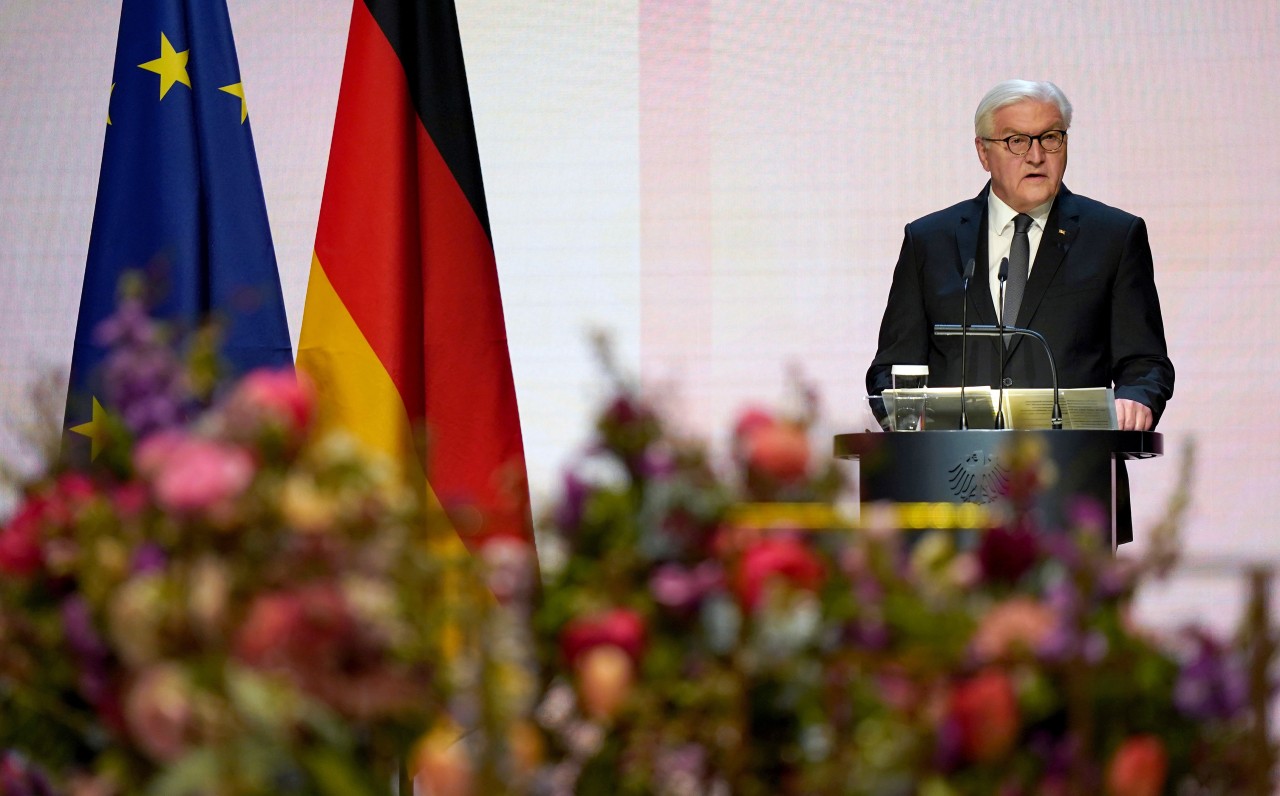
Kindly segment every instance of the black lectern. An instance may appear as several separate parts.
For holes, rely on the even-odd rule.
[[[1110,509],[1107,533],[1114,543],[1117,497],[1127,501],[1127,484],[1120,461],[1163,455],[1163,436],[1155,432],[1095,430],[944,430],[894,433],[872,432],[836,435],[834,439],[834,455],[839,458],[859,460],[860,501],[987,503],[997,498],[1009,471],[1010,446],[1022,435],[1033,435],[1042,447],[1044,456],[1056,466],[1057,478],[1039,497],[1035,508],[1044,527],[1065,527],[1071,499],[1085,496]],[[1117,465],[1121,471],[1121,482],[1117,490]]]

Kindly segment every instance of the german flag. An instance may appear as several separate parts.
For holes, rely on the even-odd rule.
[[[350,430],[369,447],[390,457],[412,483],[425,482],[430,499],[443,507],[471,551],[493,535],[532,539],[524,456],[495,260],[455,7],[452,0],[355,0],[299,345],[298,368],[311,376],[319,391],[323,422]]]

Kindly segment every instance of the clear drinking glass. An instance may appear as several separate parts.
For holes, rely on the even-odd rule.
[[[891,431],[912,431],[925,430],[925,391],[927,387],[928,369],[927,365],[895,365],[890,368],[894,393],[894,408],[891,418]]]

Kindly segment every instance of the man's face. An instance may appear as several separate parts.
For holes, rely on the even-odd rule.
[[[975,141],[978,155],[984,169],[991,174],[992,189],[996,195],[1017,212],[1026,212],[1046,202],[1058,192],[1067,163],[1067,147],[1066,142],[1056,153],[1046,153],[1038,140],[1032,142],[1030,150],[1021,156],[1012,154],[1002,142],[987,142],[978,137]],[[1000,108],[994,115],[992,138],[1002,139],[1013,134],[1038,135],[1050,130],[1065,128],[1057,106],[1049,102],[1027,100]]]

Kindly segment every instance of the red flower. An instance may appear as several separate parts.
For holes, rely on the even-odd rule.
[[[734,437],[739,443],[747,439],[757,431],[775,425],[776,421],[772,414],[765,410],[757,407],[752,407],[741,414],[734,426]]]
[[[643,617],[632,609],[618,608],[598,615],[576,619],[568,623],[561,632],[561,648],[565,659],[572,667],[582,655],[594,648],[604,645],[611,645],[619,648],[628,654],[634,663],[638,664],[643,654],[646,635],[646,627]]]
[[[1011,750],[1017,738],[1020,723],[1016,698],[1011,681],[1004,671],[992,668],[983,671],[957,684],[950,694],[949,707],[950,717],[959,729],[961,749],[966,759],[975,762],[991,762],[999,759]]]
[[[143,482],[132,481],[116,487],[111,494],[112,507],[117,516],[128,519],[136,519],[144,513],[148,505],[149,497],[147,487]]]
[[[263,594],[255,600],[235,642],[235,652],[242,660],[255,665],[286,668],[315,666],[323,668],[339,659],[342,646],[355,635],[354,624],[346,602],[340,590],[329,584],[317,584],[296,590]]]
[[[53,484],[27,496],[21,506],[0,531],[0,573],[18,576],[31,575],[42,566],[44,559],[42,544],[46,537],[57,536],[59,532],[72,526],[80,513],[98,495],[93,480],[79,472],[62,474]]]
[[[1157,796],[1163,791],[1168,769],[1168,754],[1160,739],[1152,735],[1141,735],[1128,738],[1120,745],[1109,764],[1106,777],[1106,793],[1110,796]]]
[[[80,511],[96,497],[97,490],[92,479],[83,473],[69,472],[59,477],[55,483],[46,506],[47,515],[50,520],[62,526],[67,526],[74,522]]]
[[[1015,583],[1038,562],[1041,555],[1040,546],[1037,536],[1025,527],[993,528],[981,535],[977,556],[985,580],[989,582]]]
[[[28,498],[21,507],[0,532],[0,573],[16,576],[26,576],[34,573],[42,566],[43,556],[40,544],[47,502],[45,498],[33,496]]]
[[[816,591],[825,579],[825,568],[819,558],[805,545],[794,537],[786,536],[773,536],[754,541],[743,551],[736,585],[740,601],[749,612],[758,606],[767,584],[775,580],[782,580],[794,588]]]

